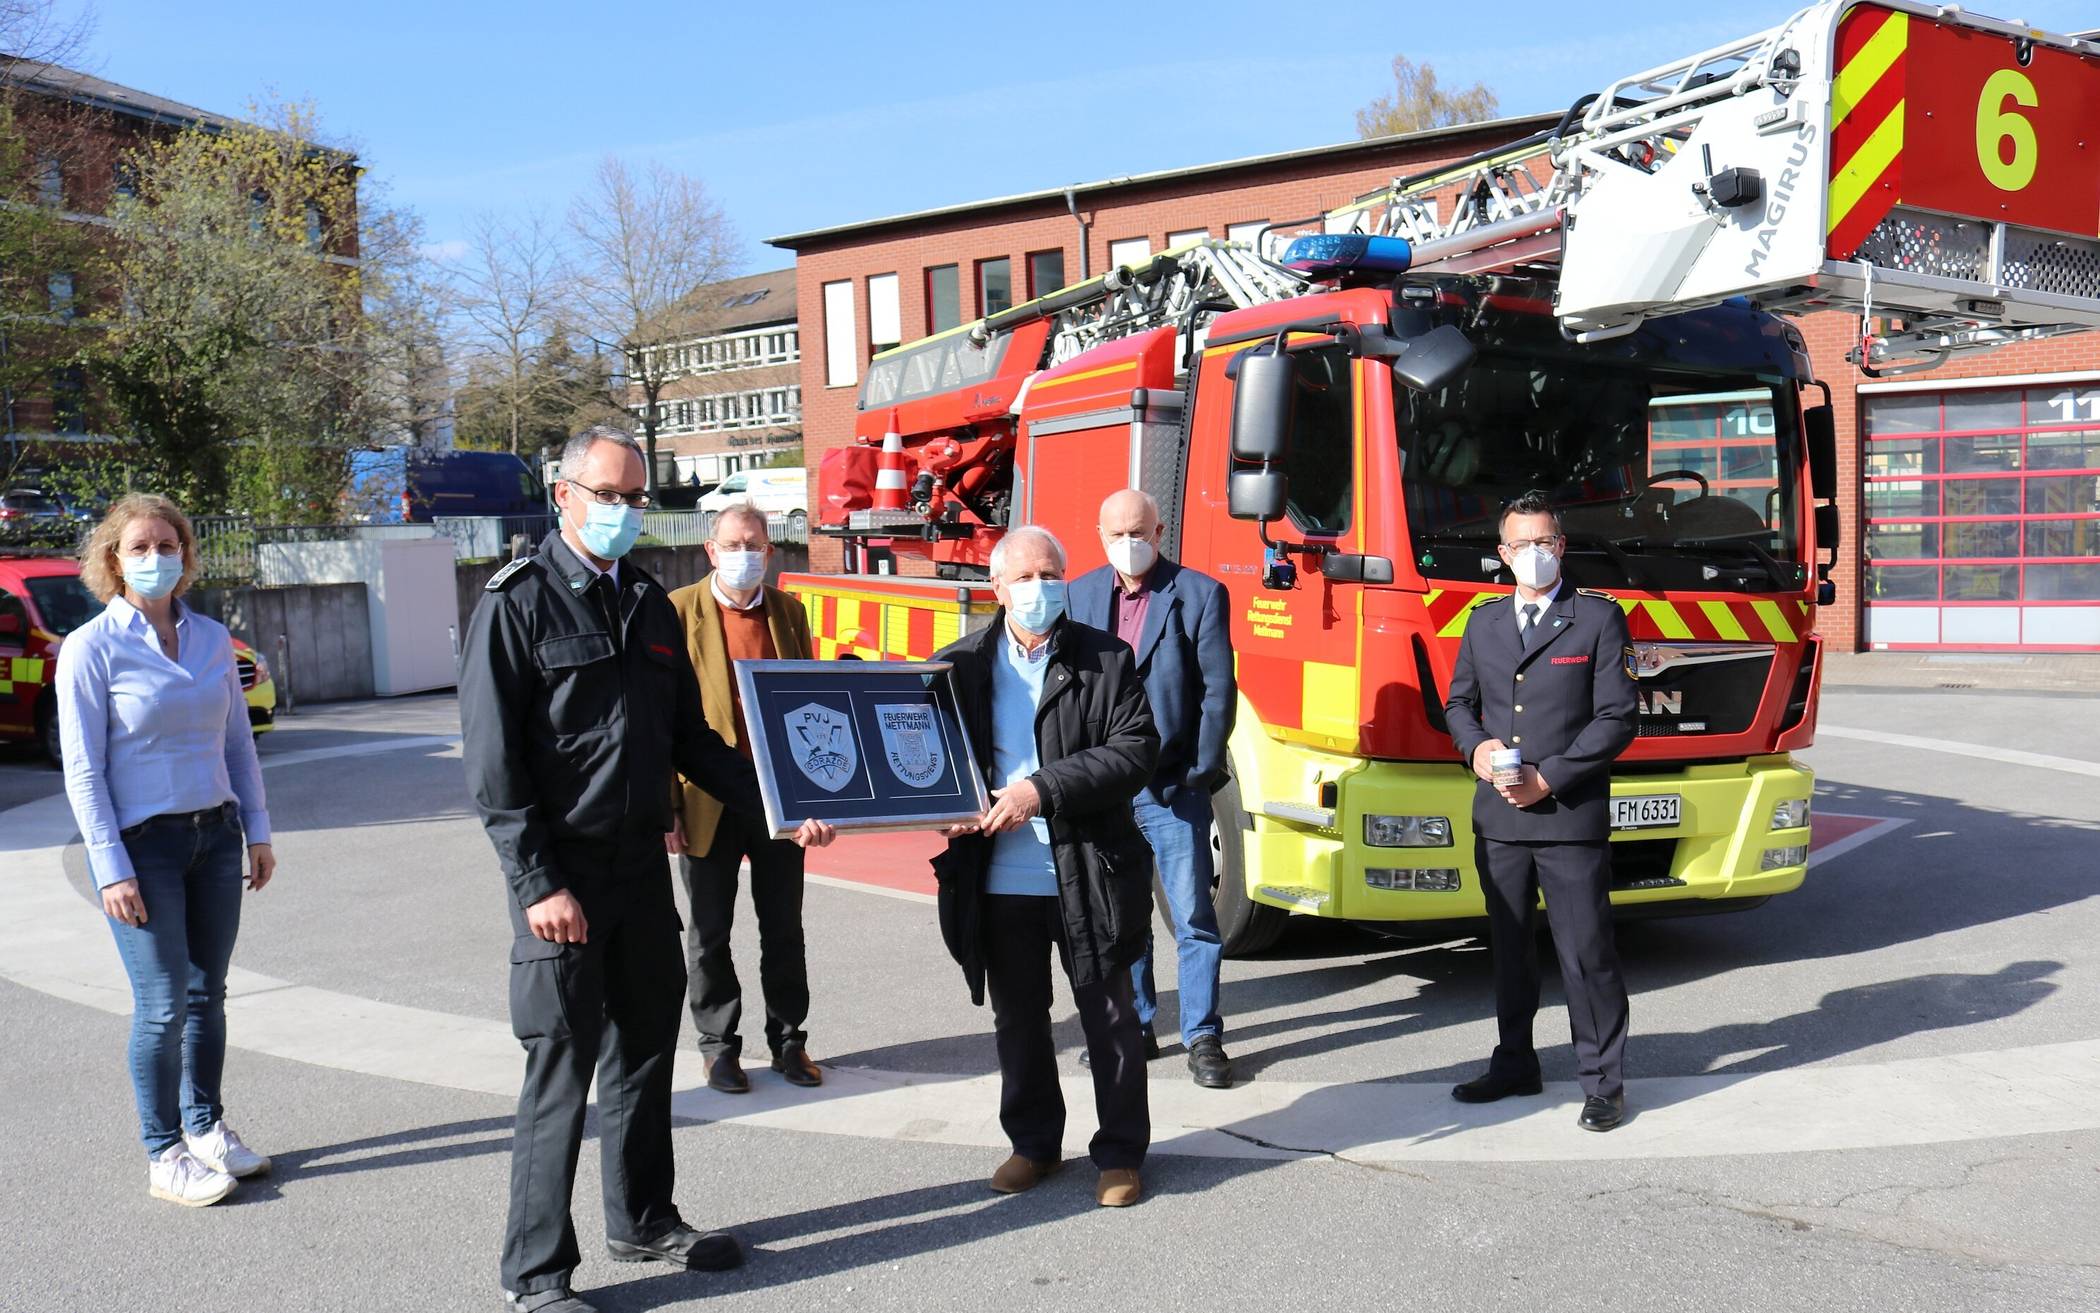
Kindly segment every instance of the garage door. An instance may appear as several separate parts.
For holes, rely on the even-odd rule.
[[[1863,456],[1866,637],[1875,649],[2100,650],[2100,380],[1878,394],[1862,397],[1866,433]]]

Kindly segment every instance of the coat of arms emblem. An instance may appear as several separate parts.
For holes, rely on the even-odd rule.
[[[824,790],[837,792],[853,780],[858,763],[854,734],[847,713],[823,704],[807,703],[788,712],[783,717],[791,757],[805,776]]]
[[[894,775],[901,781],[915,788],[926,788],[942,778],[945,765],[935,707],[923,704],[877,705],[875,711],[882,738],[885,759]]]

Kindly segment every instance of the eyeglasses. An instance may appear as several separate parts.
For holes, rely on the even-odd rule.
[[[598,504],[608,506],[623,503],[635,509],[647,509],[651,504],[652,498],[645,492],[625,492],[608,488],[594,488],[573,479],[562,480],[587,494]]]
[[[1527,547],[1536,547],[1542,550],[1552,550],[1561,542],[1560,535],[1549,535],[1531,539],[1505,542],[1501,545],[1511,551],[1517,551]]]

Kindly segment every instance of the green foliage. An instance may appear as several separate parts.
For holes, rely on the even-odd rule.
[[[1393,95],[1379,97],[1355,114],[1359,137],[1365,139],[1485,121],[1494,118],[1499,110],[1499,99],[1483,82],[1466,89],[1449,92],[1440,86],[1435,68],[1425,61],[1419,65],[1404,56],[1396,56],[1392,63],[1395,86]]]
[[[16,408],[29,399],[52,397],[56,378],[81,364],[83,343],[65,317],[92,293],[93,247],[81,225],[64,220],[62,205],[47,204],[36,182],[45,157],[65,161],[57,152],[69,145],[75,125],[67,116],[48,110],[39,119],[23,120],[12,92],[0,91],[0,397],[4,397],[9,429],[24,429]],[[31,458],[44,459],[49,454],[25,443],[11,453],[0,449],[0,482],[8,482]],[[74,292],[71,306],[54,306],[53,273],[71,274]],[[91,428],[92,396],[83,389],[78,396],[81,427]]]
[[[570,434],[584,427],[607,407],[608,383],[590,356],[578,353],[568,332],[554,331],[532,349],[521,380],[506,378],[501,360],[469,365],[466,379],[456,395],[456,441],[459,446],[490,450],[511,450],[512,406],[519,406],[518,454],[530,459],[551,447],[558,448]]]
[[[804,449],[801,444],[775,453],[760,466],[760,468],[799,468],[805,466],[806,462]]]

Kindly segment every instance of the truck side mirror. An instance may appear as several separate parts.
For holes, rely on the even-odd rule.
[[[1425,392],[1439,391],[1457,379],[1471,364],[1476,354],[1476,348],[1459,328],[1445,324],[1408,341],[1403,352],[1392,361],[1391,368],[1397,381],[1414,391]]]
[[[1284,515],[1287,492],[1287,479],[1280,470],[1264,467],[1235,469],[1230,475],[1228,485],[1228,513],[1233,518],[1248,519],[1266,522],[1279,519]]]
[[[1295,368],[1288,356],[1274,351],[1267,353],[1249,352],[1239,357],[1231,432],[1231,453],[1237,461],[1270,463],[1283,460],[1287,454],[1292,427],[1295,395]]]
[[[1827,403],[1806,409],[1803,413],[1803,423],[1811,481],[1811,496],[1818,501],[1834,501],[1837,496],[1837,471],[1834,409]]]

